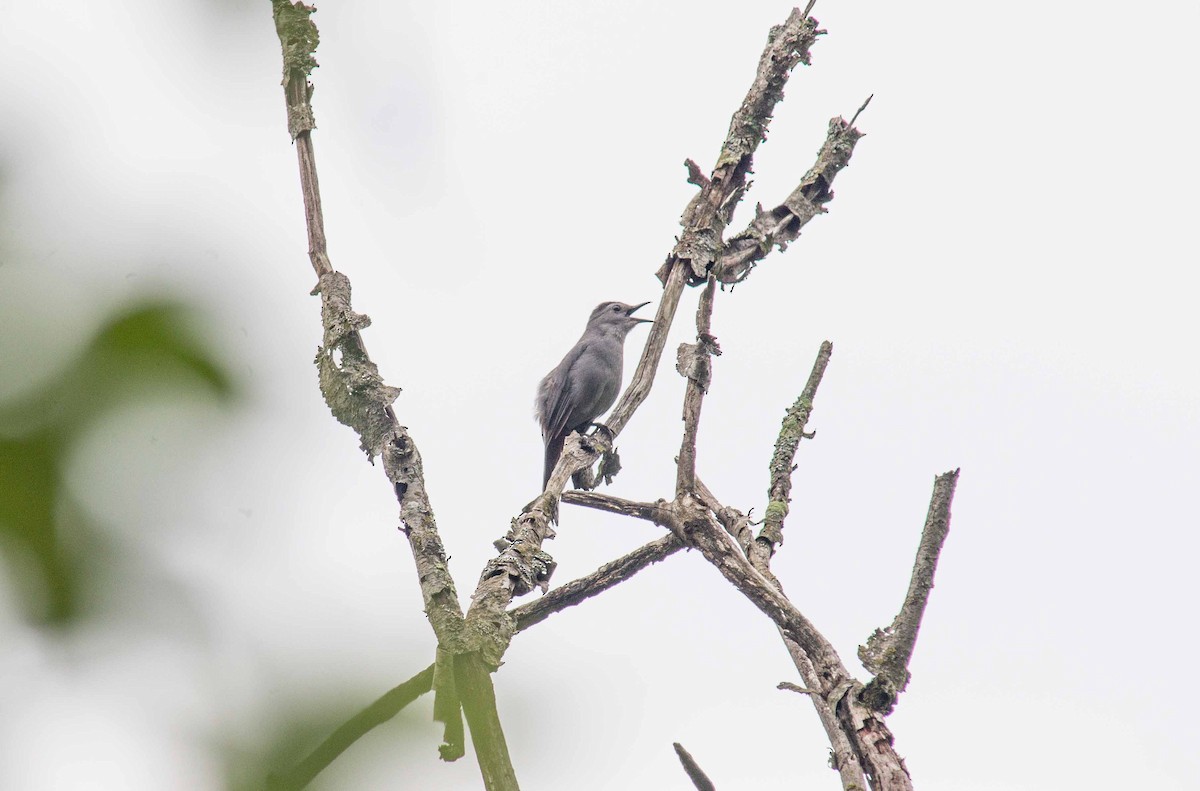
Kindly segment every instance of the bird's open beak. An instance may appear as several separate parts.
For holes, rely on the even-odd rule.
[[[631,317],[634,312],[645,306],[650,304],[650,302],[645,302],[629,308],[626,314]],[[653,323],[652,319],[635,318],[636,321],[646,323]]]

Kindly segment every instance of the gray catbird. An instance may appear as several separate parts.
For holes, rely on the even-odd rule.
[[[612,406],[620,389],[622,378],[624,340],[631,329],[641,323],[653,323],[647,319],[634,318],[631,314],[649,303],[632,306],[618,302],[605,302],[593,309],[584,334],[558,365],[539,384],[535,405],[535,415],[540,423],[545,447],[543,488],[547,482],[560,456],[565,438],[573,431],[584,432],[596,418]]]

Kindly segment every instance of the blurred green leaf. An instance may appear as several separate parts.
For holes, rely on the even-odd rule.
[[[202,391],[228,402],[234,394],[233,383],[212,350],[197,338],[189,311],[178,303],[156,302],[133,306],[116,315],[98,330],[82,354],[41,389],[0,405],[0,553],[26,618],[35,623],[64,627],[80,616],[80,585],[84,573],[101,575],[104,569],[88,568],[86,560],[70,548],[90,543],[70,540],[94,533],[77,510],[65,503],[64,472],[77,440],[85,434],[87,426],[118,406],[149,397],[181,398]],[[9,370],[2,375],[17,376],[21,372]]]

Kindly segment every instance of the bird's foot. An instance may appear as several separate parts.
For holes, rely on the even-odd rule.
[[[594,430],[592,435],[598,435],[603,433],[610,446],[615,440],[615,434],[609,427],[604,424],[596,422],[590,424]]]

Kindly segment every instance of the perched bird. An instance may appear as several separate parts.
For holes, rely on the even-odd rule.
[[[583,335],[558,365],[539,384],[535,404],[535,415],[540,424],[545,448],[543,486],[547,483],[561,453],[565,438],[574,431],[583,433],[597,417],[609,409],[615,401],[621,386],[623,362],[623,344],[628,333],[640,323],[653,323],[647,319],[635,318],[631,315],[649,302],[632,306],[618,302],[603,302],[593,310]]]

